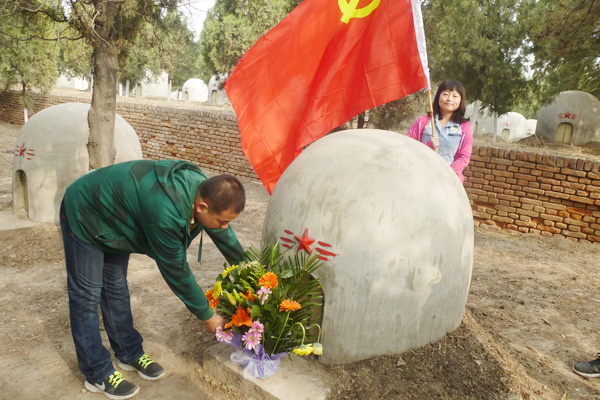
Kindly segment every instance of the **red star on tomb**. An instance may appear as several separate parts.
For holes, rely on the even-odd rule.
[[[19,149],[19,157],[24,157],[25,155],[26,148],[24,142]]]
[[[316,242],[315,246],[320,246],[313,249],[318,253],[318,259],[325,261],[329,261],[330,257],[335,257],[338,255],[326,249],[333,246],[323,241],[318,241],[308,236],[308,229],[305,229],[303,236],[296,236],[292,231],[285,229],[284,233],[290,237],[283,236],[279,237],[282,242],[282,246],[286,248],[292,248],[297,240],[298,244],[298,247],[296,251],[298,252],[304,249],[310,254],[312,251],[311,244]]]
[[[564,117],[567,119],[569,119],[571,116],[572,115],[568,112],[564,114]]]
[[[298,236],[294,236],[299,243],[298,250],[297,249],[298,252],[303,249],[307,251],[310,254],[312,250],[310,247],[311,244],[315,242],[315,239],[309,237],[308,234],[308,228],[306,228],[304,233],[302,237]]]

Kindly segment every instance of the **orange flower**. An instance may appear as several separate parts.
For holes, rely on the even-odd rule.
[[[206,291],[205,295],[209,303],[210,308],[214,309],[215,308],[218,306],[218,301],[220,297],[220,296],[216,298],[213,297],[213,291],[214,290],[210,289]]]
[[[259,285],[262,286],[266,287],[270,289],[277,287],[278,283],[278,276],[271,272],[266,272],[259,280]]]
[[[228,329],[234,324],[238,327],[245,325],[251,328],[252,324],[252,321],[250,317],[250,309],[245,310],[239,306],[238,307],[236,313],[232,316],[232,320],[225,325],[224,329]]]
[[[253,302],[255,299],[254,295],[251,289],[247,289],[247,291],[245,297],[245,298],[251,302]]]
[[[302,307],[301,306],[297,301],[289,300],[283,300],[280,305],[279,311],[294,311],[298,310]]]

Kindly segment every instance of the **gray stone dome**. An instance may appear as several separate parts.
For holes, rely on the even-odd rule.
[[[588,93],[581,91],[566,91],[561,93],[551,102],[543,106],[540,111],[537,119],[536,134],[542,137],[548,142],[581,145],[591,142],[600,141],[600,100]]]
[[[323,283],[324,299],[322,330],[323,345],[326,350],[319,360],[327,364],[347,363],[379,355],[399,353],[436,341],[460,325],[465,307],[473,262],[474,234],[472,213],[468,197],[456,174],[440,156],[421,143],[394,132],[364,129],[336,132],[318,140],[301,153],[283,173],[272,194],[266,215],[262,238],[263,243],[274,243],[278,240],[294,254],[298,251],[309,251],[299,244],[305,235],[311,238],[310,251],[328,260],[316,273]]]
[[[514,112],[509,112],[498,117],[498,130],[497,135],[503,140],[509,142],[514,142],[527,137],[527,125],[526,118],[522,114]]]
[[[201,79],[193,78],[186,81],[183,85],[181,90],[182,92],[183,100],[198,102],[206,102],[208,98],[208,86]]]
[[[89,171],[89,158],[87,150],[89,131],[87,117],[91,105],[82,103],[66,103],[47,108],[33,115],[22,128],[18,136],[13,163],[13,209],[16,213],[23,210],[31,220],[42,222],[58,222],[58,214],[63,195],[68,185]],[[115,136],[116,158],[115,163],[142,158],[141,146],[137,135],[131,126],[120,116],[116,114],[115,125]]]

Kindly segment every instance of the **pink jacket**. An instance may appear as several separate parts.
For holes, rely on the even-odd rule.
[[[457,174],[461,182],[464,182],[464,176],[462,172],[467,165],[469,164],[472,150],[472,146],[473,140],[471,124],[468,121],[461,124],[462,135],[456,152],[454,161],[450,166]],[[420,142],[424,130],[429,121],[429,116],[425,115],[418,118],[416,122],[411,127],[407,133],[407,136],[412,138]],[[425,144],[433,149],[433,145],[431,141]]]

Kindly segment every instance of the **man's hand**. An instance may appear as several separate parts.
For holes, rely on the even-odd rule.
[[[226,321],[224,318],[217,314],[215,314],[209,319],[204,321],[207,327],[211,332],[211,333],[215,334],[216,332],[217,327],[221,326],[222,327],[225,325]]]

